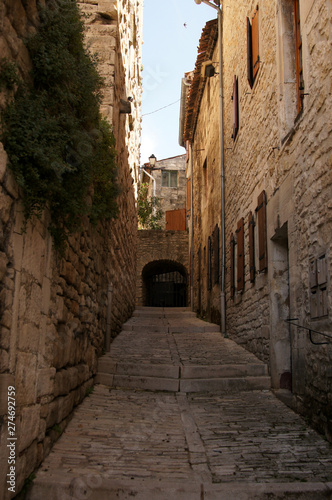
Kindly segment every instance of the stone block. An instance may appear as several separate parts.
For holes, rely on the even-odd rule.
[[[0,252],[0,282],[3,280],[6,274],[7,270],[8,259],[6,254],[4,252]]]
[[[17,403],[19,406],[24,405],[34,404],[36,400],[36,373],[37,359],[36,355],[29,353],[21,353],[21,352],[17,354],[16,373],[15,382],[17,398]]]
[[[33,405],[35,406],[27,407],[23,408],[20,417],[16,418],[17,425],[18,443],[19,453],[29,447],[34,440],[37,439],[39,431],[40,411],[40,405]]]
[[[40,330],[35,324],[31,323],[25,323],[22,327],[19,332],[18,345],[19,349],[26,352],[37,353],[38,351],[40,336]]]
[[[54,390],[54,381],[56,370],[55,368],[46,368],[37,371],[37,397],[40,397],[46,395],[53,394]]]
[[[4,373],[0,375],[0,415],[6,415],[8,412],[8,389],[9,387],[13,387],[15,386],[14,382],[15,382],[14,376],[12,374]]]

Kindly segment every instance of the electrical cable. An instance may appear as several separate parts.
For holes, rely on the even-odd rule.
[[[181,99],[178,99],[178,100],[163,107],[151,112],[143,114],[142,117],[153,114],[159,111],[169,107],[179,102],[180,102]]]

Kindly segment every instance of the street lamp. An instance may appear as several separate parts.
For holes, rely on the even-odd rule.
[[[222,255],[221,278],[221,294],[220,298],[221,308],[221,331],[225,336],[226,332],[226,311],[225,288],[225,257],[226,253],[225,242],[225,191],[224,168],[224,161],[223,116],[223,70],[222,47],[222,13],[220,1],[218,1],[214,3],[208,0],[194,0],[196,4],[200,5],[202,2],[207,5],[218,11],[218,35],[219,57],[219,70],[220,98],[220,161],[221,183],[221,210],[222,242]],[[218,6],[214,4],[217,3]]]
[[[155,166],[157,159],[153,153],[149,158],[149,163],[151,168],[153,168]]]

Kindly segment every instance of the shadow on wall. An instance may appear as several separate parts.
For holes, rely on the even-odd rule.
[[[187,299],[188,295],[187,286],[187,272],[184,266],[177,262],[169,260],[159,260],[148,263],[144,268],[142,272],[143,296],[143,305],[153,307],[187,307]]]

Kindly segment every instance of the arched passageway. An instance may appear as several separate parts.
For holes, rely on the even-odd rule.
[[[184,266],[180,263],[168,260],[159,260],[151,262],[145,266],[142,272],[143,292],[143,301],[145,306],[156,307],[187,307],[187,272]]]

